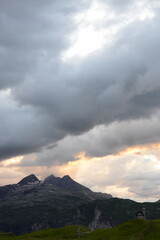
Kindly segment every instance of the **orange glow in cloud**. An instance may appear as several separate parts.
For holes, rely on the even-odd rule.
[[[85,152],[79,152],[79,153],[75,155],[75,159],[79,159],[77,160],[82,159],[88,160],[92,158],[91,157],[87,157]]]
[[[155,149],[160,149],[160,144],[158,143],[154,143],[156,144],[151,144],[151,147]]]
[[[156,156],[159,156],[159,152],[156,152],[156,150],[159,150],[160,148],[160,144],[149,144],[151,145],[147,145],[141,146],[143,145],[132,147],[126,148],[126,149],[116,154],[103,156],[101,157],[87,157],[85,152],[81,152],[75,155],[75,160],[77,161],[69,161],[68,163],[58,166],[55,167],[56,172],[62,176],[64,174],[68,174],[74,177],[76,176],[78,172],[83,171],[84,171],[85,167],[90,168],[91,162],[98,162],[102,161],[113,160],[118,157],[122,157],[120,158],[126,157],[129,155],[142,155],[142,157],[150,156],[152,155],[149,155],[153,150],[154,152]],[[128,167],[128,169],[130,164],[131,166],[134,164],[133,160],[132,162],[127,164]]]
[[[19,157],[14,157],[7,160],[2,161],[0,165],[2,168],[4,166],[5,167],[9,166],[8,167],[14,166],[19,164],[24,157],[25,156],[17,156]]]
[[[134,154],[139,154],[144,152],[148,150],[148,147],[146,146],[138,146],[134,147],[131,147],[119,152],[120,153],[114,155],[116,155],[123,156],[121,155]]]
[[[160,166],[160,144],[148,144],[143,146],[138,146],[127,148],[120,152],[116,154],[99,157],[88,157],[85,152],[80,152],[75,155],[75,160],[69,162],[62,165],[52,166],[35,166],[31,165],[25,166],[21,165],[21,161],[28,157],[21,156],[12,158],[1,162],[0,165],[0,185],[3,185],[12,183],[16,183],[24,177],[29,174],[33,173],[41,180],[50,175],[51,174],[61,177],[65,175],[69,175],[76,181],[90,188],[94,191],[98,191],[110,193],[114,196],[125,198],[131,198],[135,200],[139,200],[135,192],[130,189],[130,184],[135,183],[139,186],[138,178],[144,175],[144,181],[146,176],[152,176],[155,172],[159,176]],[[131,182],[127,179],[134,179]],[[139,175],[135,176],[135,173]],[[147,182],[144,184],[148,184]]]
[[[125,149],[114,155],[118,155],[120,156],[130,154],[139,154],[143,153],[142,154],[146,152],[148,152],[152,150],[156,150],[160,149],[160,144],[159,143],[153,144],[142,145],[131,147]]]
[[[58,176],[69,175],[73,178],[78,182],[89,187],[94,191],[98,191],[110,193],[114,196],[125,198],[131,198],[135,200],[140,200],[135,193],[130,191],[128,186],[123,186],[123,181],[128,181],[123,179],[125,176],[129,176],[133,174],[138,169],[144,169],[143,164],[146,162],[144,171],[159,171],[160,167],[159,154],[160,156],[160,144],[147,144],[149,145],[131,147],[124,150],[116,154],[99,157],[86,157],[85,152],[78,153],[75,157],[77,160],[69,162],[60,166],[56,166],[54,169],[57,175]]]

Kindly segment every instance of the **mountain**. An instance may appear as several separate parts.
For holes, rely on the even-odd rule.
[[[44,180],[44,184],[50,184],[56,186],[61,189],[65,191],[73,192],[79,194],[77,193],[83,194],[90,199],[94,200],[97,199],[107,199],[113,197],[109,194],[105,193],[99,193],[91,191],[90,189],[80,184],[75,181],[68,175],[63,176],[62,178],[58,177],[53,176],[55,175],[51,175]]]
[[[60,177],[55,177],[53,174],[51,175],[46,178],[45,177],[44,183],[46,183],[54,185],[58,185],[61,179]]]
[[[24,185],[31,184],[38,182],[40,182],[38,178],[33,174],[30,175],[22,179],[18,184],[22,186]]]
[[[70,191],[73,192],[79,192],[88,193],[93,192],[90,189],[80,184],[75,181],[68,175],[63,176],[62,178],[58,177],[53,176],[55,175],[51,175],[45,179],[44,182],[45,183],[53,184],[54,185],[64,190]]]
[[[53,175],[51,175],[45,179],[44,182],[45,183],[56,185],[56,186],[68,191],[77,191],[75,192],[79,191],[86,192],[91,192],[91,190],[89,188],[85,187],[82,185],[73,180],[69,175],[66,175],[61,178],[60,177],[56,177]]]
[[[44,181],[40,181],[33,173],[20,181],[16,184],[8,185],[0,187],[0,231],[10,231],[16,234],[21,234],[48,227],[59,227],[72,224],[78,224],[79,220],[79,213],[77,212],[80,206],[89,202],[91,202],[97,199],[107,199],[113,197],[109,194],[97,193],[93,192],[88,188],[76,182],[69,176],[65,176],[61,178],[52,176],[47,177]]]
[[[26,177],[16,184],[8,185],[0,187],[0,231],[8,232],[12,232],[17,235],[26,233],[50,227],[57,228],[69,225],[83,225],[87,226],[91,229],[104,228],[109,228],[115,226],[135,217],[135,213],[145,208],[146,210],[147,219],[156,219],[160,218],[160,202],[150,203],[138,203],[134,201],[125,199],[113,198],[109,194],[101,193],[95,193],[88,188],[76,182],[68,176],[60,178],[52,175],[48,177],[43,181],[41,181],[33,174]]]

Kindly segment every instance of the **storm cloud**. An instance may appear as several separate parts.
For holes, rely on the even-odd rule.
[[[159,78],[160,74],[160,32],[158,31],[160,23],[159,10],[159,4],[155,2],[141,1],[141,6],[138,5],[138,1],[124,1],[120,6],[117,1],[100,1],[106,11],[111,10],[116,17],[109,19],[104,17],[102,21],[103,30],[113,26],[119,29],[113,36],[109,45],[106,36],[106,43],[99,49],[82,58],[76,55],[67,60],[63,60],[63,54],[74,44],[69,37],[76,31],[80,23],[76,23],[75,16],[90,8],[94,1],[86,1],[80,0],[67,2],[63,0],[59,1],[39,1],[1,0],[0,5],[0,115],[0,159],[3,160],[14,156],[38,153],[36,164],[45,165],[50,165],[54,162],[62,163],[75,159],[76,152],[85,151],[87,156],[101,156],[118,152],[126,147],[160,141],[159,134],[160,84]],[[132,18],[138,6],[142,8],[143,16]],[[143,7],[151,12],[144,15]],[[98,31],[100,22],[94,27]],[[52,149],[48,150],[52,145]]]

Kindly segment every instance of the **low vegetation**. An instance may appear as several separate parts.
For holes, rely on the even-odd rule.
[[[0,233],[0,239],[3,240],[37,240],[35,239],[44,240],[74,240],[78,239],[85,240],[159,240],[160,238],[160,220],[132,220],[125,223],[114,228],[97,230],[90,232],[90,231],[87,227],[83,226],[67,226],[62,228],[56,229],[47,229],[38,231],[28,234],[19,236],[15,236],[11,233]]]

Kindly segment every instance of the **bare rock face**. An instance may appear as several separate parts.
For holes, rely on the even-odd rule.
[[[56,186],[64,190],[74,192],[87,192],[85,193],[89,192],[93,192],[90,189],[80,184],[75,181],[68,175],[63,176],[62,178],[58,177],[53,176],[55,175],[51,175],[45,179],[44,182],[44,183],[48,183]]]
[[[73,192],[78,194],[79,193],[83,194],[85,197],[91,200],[100,199],[108,199],[112,197],[111,195],[106,193],[94,192],[92,191],[88,188],[80,184],[75,181],[68,175],[63,176],[62,178],[58,177],[53,176],[55,175],[51,175],[44,180],[44,184],[50,184],[55,186],[65,191]]]
[[[59,183],[61,179],[60,177],[55,177],[53,174],[51,175],[46,178],[45,177],[44,183],[49,184],[56,185],[56,187]]]
[[[94,216],[92,221],[89,225],[89,227],[92,231],[98,229],[103,229],[110,228],[113,226],[111,226],[109,221],[105,221],[102,217],[102,213],[103,214],[99,209],[95,208],[94,212]]]
[[[33,174],[30,175],[22,179],[18,184],[22,186],[25,185],[31,184],[37,182],[35,183],[40,182],[38,178]]]

